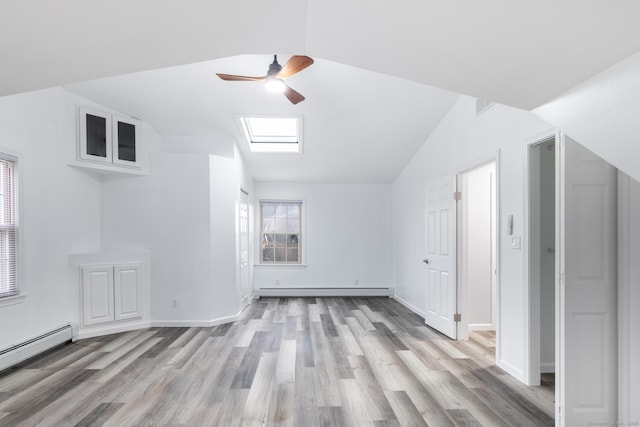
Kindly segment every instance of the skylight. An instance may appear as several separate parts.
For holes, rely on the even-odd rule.
[[[253,116],[255,117],[240,117],[240,122],[252,152],[277,153],[301,153],[301,117],[269,117],[265,116],[261,117]]]

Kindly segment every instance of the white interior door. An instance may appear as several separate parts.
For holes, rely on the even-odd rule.
[[[455,186],[455,177],[449,176],[427,184],[425,213],[426,217],[426,243],[427,253],[425,259],[427,274],[426,308],[425,323],[431,327],[454,339],[457,339],[457,329],[454,317],[456,312],[457,296],[456,269],[456,203],[454,198]]]
[[[240,194],[239,215],[239,278],[238,285],[239,289],[240,305],[241,310],[245,308],[249,303],[250,297],[249,256],[249,206],[248,195],[245,191],[241,190]]]
[[[617,170],[599,157],[565,136],[561,145],[560,162],[559,258],[558,315],[557,349],[560,368],[558,382],[558,402],[557,415],[561,425],[572,426],[617,423]]]

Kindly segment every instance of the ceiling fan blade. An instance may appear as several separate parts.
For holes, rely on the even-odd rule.
[[[266,80],[266,76],[262,77],[257,77],[243,76],[226,74],[216,73],[217,76],[226,81],[264,81]]]
[[[305,98],[305,97],[295,90],[288,86],[286,86],[284,91],[283,92],[283,93],[291,103],[295,105],[296,104],[306,99]]]
[[[285,79],[301,71],[314,63],[313,59],[307,56],[297,55],[293,55],[289,60],[282,68],[277,77],[281,79]]]

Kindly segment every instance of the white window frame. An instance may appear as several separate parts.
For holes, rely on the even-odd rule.
[[[256,153],[278,153],[303,154],[303,117],[295,115],[277,115],[273,116],[265,115],[261,116],[247,115],[235,116],[247,143],[250,151]],[[296,122],[296,136],[263,135],[255,136],[252,133],[250,123],[252,119],[294,119]]]
[[[256,227],[257,231],[256,236],[256,262],[255,267],[260,268],[264,267],[293,268],[306,268],[306,203],[303,198],[295,197],[280,198],[268,197],[258,197],[256,201],[256,206],[258,211],[256,215]],[[300,219],[299,242],[298,251],[299,249],[299,262],[295,263],[269,262],[262,262],[262,255],[262,203],[295,203],[300,205]]]
[[[20,230],[21,222],[20,207],[21,203],[20,192],[21,173],[20,160],[21,156],[8,150],[4,149],[0,146],[0,160],[7,161],[13,163],[13,224],[15,231],[14,255],[15,257],[15,273],[14,271],[17,293],[0,297],[0,307],[16,304],[24,301],[26,294],[24,285],[21,280],[22,238]]]

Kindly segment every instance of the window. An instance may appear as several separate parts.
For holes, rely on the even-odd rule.
[[[301,264],[301,225],[302,201],[260,201],[260,239],[261,263],[288,264]]]
[[[16,203],[15,190],[16,165],[15,160],[0,155],[0,298],[11,296],[18,294],[17,273],[17,243]]]
[[[273,153],[301,153],[301,117],[240,117],[239,120],[252,152]]]

